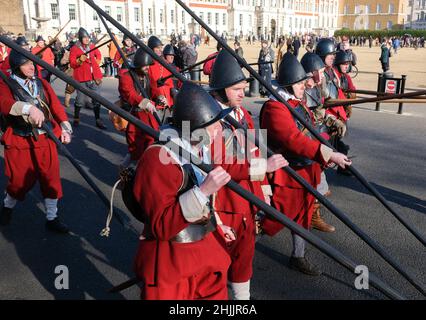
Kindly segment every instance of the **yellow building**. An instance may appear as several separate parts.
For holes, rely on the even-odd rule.
[[[403,25],[407,23],[408,9],[408,0],[342,0],[339,4],[339,13],[338,26],[341,28],[345,28],[353,30],[364,30],[362,29],[377,30],[401,28]]]

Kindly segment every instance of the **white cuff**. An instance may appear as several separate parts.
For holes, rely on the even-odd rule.
[[[183,217],[184,215],[185,220],[191,223],[198,221],[203,218],[207,218],[209,214],[209,210],[207,206],[208,198],[200,191],[198,187],[194,187],[194,188],[184,193],[179,197],[179,201],[182,211]]]
[[[249,170],[250,180],[253,181],[263,181],[265,177],[267,169],[267,160],[263,158],[255,158],[250,160],[250,166]]]
[[[28,115],[29,113],[29,109],[30,109],[32,105],[22,101],[18,101],[13,104],[9,113],[9,114],[13,116],[17,116]],[[28,113],[24,113],[24,109],[26,112]]]
[[[31,104],[26,104],[22,109],[22,114],[24,115],[28,115],[30,114],[30,110],[32,106]]]
[[[333,152],[333,150],[325,145],[321,144],[320,151],[322,156],[325,161],[325,162],[329,162],[332,154]]]

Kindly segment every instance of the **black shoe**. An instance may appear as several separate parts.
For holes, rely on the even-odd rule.
[[[13,209],[9,208],[3,206],[0,213],[0,225],[3,226],[9,225],[11,220],[12,216]]]
[[[66,234],[69,233],[69,229],[58,219],[60,218],[55,218],[54,220],[48,221],[46,223],[46,228],[50,231],[62,234]]]
[[[101,129],[103,130],[107,129],[107,128],[102,121],[103,120],[97,119],[96,122],[96,126]]]
[[[319,276],[323,273],[322,272],[310,263],[305,257],[301,258],[291,257],[290,260],[290,268],[292,269],[308,275],[315,276]]]

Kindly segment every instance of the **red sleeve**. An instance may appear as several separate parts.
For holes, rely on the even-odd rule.
[[[267,101],[263,108],[261,128],[263,129],[267,129],[268,145],[273,145],[278,150],[285,153],[289,152],[296,155],[305,157],[316,161],[322,164],[326,164],[320,153],[321,142],[313,140],[303,134],[297,127],[294,119],[288,108],[279,102],[273,101]]]
[[[119,90],[121,98],[128,103],[133,106],[137,106],[143,99],[143,98],[136,90],[134,85],[133,80],[129,72],[126,72],[119,77]]]
[[[129,123],[126,129],[126,137],[128,145],[128,150],[131,156],[132,160],[138,161],[147,148],[154,142],[154,138],[144,132],[131,123]],[[147,125],[158,131],[159,130],[159,126],[153,115],[151,113],[143,111],[131,113],[136,117]]]
[[[13,96],[7,84],[2,80],[0,80],[0,91],[1,93],[0,98],[1,96],[0,103],[0,113],[4,115],[8,115],[11,109],[11,108],[16,101]]]
[[[208,61],[204,64],[203,69],[203,73],[206,75],[210,75],[212,71],[213,65],[216,59],[213,59]],[[212,55],[208,56],[211,57],[211,56]],[[216,53],[215,55],[217,55]]]
[[[51,65],[54,65],[54,55],[51,49],[49,48],[47,48],[43,54],[43,60]]]
[[[114,67],[118,68],[120,67],[120,63],[119,62],[121,58],[121,56],[119,52],[118,53],[118,49],[115,55],[113,63]]]
[[[69,60],[70,58],[70,64],[71,68],[75,69],[79,67],[80,66],[77,60],[79,58],[80,54],[79,52],[80,52],[79,48],[75,46],[73,46],[70,51],[70,55]]]
[[[61,103],[59,99],[51,86],[46,80],[42,79],[41,79],[45,92],[46,92],[49,103],[50,110],[52,114],[55,121],[59,124],[64,121],[68,121],[68,118],[64,108]]]
[[[97,61],[101,61],[102,57],[101,53],[99,49],[96,49],[93,53],[93,55]],[[92,44],[93,48],[95,47]],[[93,61],[92,62],[93,64]]]
[[[163,164],[159,159],[161,148],[155,147],[146,151],[141,159],[136,172],[134,188],[134,194],[143,211],[147,214],[150,223],[144,227],[149,227],[151,232],[155,238],[161,241],[168,241],[190,224],[184,218],[179,202],[178,191],[182,183],[183,175],[179,166],[175,164]]]

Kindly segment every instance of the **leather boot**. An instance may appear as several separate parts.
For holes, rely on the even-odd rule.
[[[67,93],[65,93],[64,106],[67,108],[71,107],[70,106],[71,94]]]
[[[311,225],[313,229],[316,229],[323,232],[333,232],[335,231],[335,227],[326,223],[322,218],[320,214],[320,206],[322,206],[318,203],[314,203],[314,212],[312,218]]]
[[[309,262],[306,258],[306,257],[297,258],[292,256],[290,259],[289,264],[291,269],[295,270],[308,275],[313,276],[320,276],[323,272]]]

